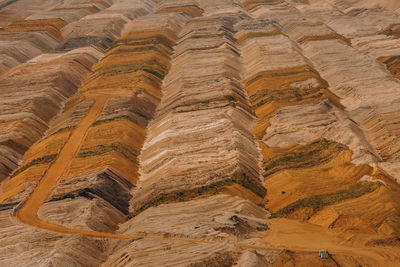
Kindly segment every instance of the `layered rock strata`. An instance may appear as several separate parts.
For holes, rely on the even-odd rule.
[[[49,127],[49,122],[62,108],[63,102],[74,94],[90,72],[93,65],[103,57],[103,53],[121,33],[124,25],[136,17],[147,14],[153,8],[154,2],[135,1],[136,3],[130,2],[131,7],[126,9],[126,3],[120,2],[111,6],[105,2],[100,3],[102,8],[97,10],[95,15],[82,14],[77,15],[82,9],[78,4],[71,2],[74,8],[69,8],[45,11],[36,13],[25,20],[7,24],[1,36],[5,41],[1,43],[4,50],[1,54],[4,58],[4,72],[13,68],[1,76],[2,100],[0,108],[3,116],[1,126],[4,132],[0,138],[2,152],[0,164],[0,181],[6,177],[21,163],[21,159],[25,151],[34,143],[40,139]],[[16,112],[12,107],[19,109],[19,105],[25,106],[23,110]],[[48,105],[46,111],[40,108],[45,101]],[[59,53],[48,53],[56,50],[66,51]],[[7,64],[9,59],[15,63]],[[106,24],[99,24],[99,19]],[[28,60],[27,64],[18,65]],[[9,49],[14,45],[16,49]],[[44,68],[49,70],[43,73]],[[16,93],[14,87],[18,88]]]
[[[161,80],[169,69],[169,55],[176,38],[174,32],[178,30],[181,19],[170,20],[168,15],[156,15],[147,17],[130,24],[123,35],[109,50],[101,61],[92,69],[92,73],[83,84],[78,93],[65,103],[63,111],[51,122],[44,138],[25,153],[25,162],[3,186],[2,207],[4,215],[10,213],[10,208],[14,207],[19,220],[37,227],[70,234],[77,233],[79,235],[49,235],[50,232],[40,231],[31,236],[25,234],[31,230],[27,226],[15,231],[15,237],[23,242],[36,242],[33,238],[38,235],[49,239],[51,249],[42,246],[38,248],[40,253],[32,254],[27,247],[17,254],[9,253],[7,258],[2,259],[3,264],[7,264],[13,261],[30,262],[35,259],[39,266],[48,264],[96,266],[104,259],[108,240],[87,238],[79,234],[92,232],[100,237],[104,236],[103,232],[114,232],[125,218],[131,195],[129,191],[136,181],[137,175],[134,170],[139,168],[136,159],[144,140],[146,124],[151,117],[161,96],[160,88]],[[8,231],[16,227],[14,221],[6,221],[3,230]],[[109,142],[113,135],[117,138],[113,144]],[[10,243],[4,243],[4,249],[10,249]],[[70,246],[76,246],[76,250],[66,250]],[[89,253],[94,257],[88,258],[84,255]],[[76,49],[66,54],[74,53]],[[25,260],[20,259],[22,254]]]
[[[392,127],[390,133],[381,131],[370,120],[375,116],[379,116],[379,125],[386,129],[388,124],[395,123],[395,119],[376,114],[378,110],[389,109],[396,109],[397,82],[382,67],[376,60],[351,47],[357,29],[352,29],[350,34],[334,32],[333,24],[325,24],[327,15],[319,22],[309,20],[303,15],[314,9],[305,4],[292,5],[283,1],[273,4],[247,1],[247,8],[251,14],[263,20],[258,23],[263,27],[257,31],[254,23],[248,26],[244,23],[237,35],[243,38],[242,53],[249,78],[245,80],[250,99],[260,120],[254,131],[263,148],[264,162],[264,174],[268,191],[268,207],[275,217],[289,217],[307,221],[339,231],[350,230],[356,223],[361,232],[368,229],[394,236],[399,220],[397,209],[384,209],[384,202],[396,203],[396,188],[389,174],[376,166],[385,167],[390,164],[397,166],[396,153],[396,142],[389,137],[397,134]],[[369,87],[374,87],[373,91],[366,90],[365,72],[375,70],[368,77]],[[394,101],[390,108],[382,103],[390,96]],[[343,18],[343,14],[333,12],[332,16]],[[387,183],[384,188],[380,187],[377,180]],[[367,214],[360,207],[365,205],[369,207]],[[379,87],[379,97],[377,98],[375,89]],[[313,186],[313,181],[317,181],[318,185]],[[267,19],[274,19],[268,23]]]
[[[380,9],[364,10],[358,12],[354,9],[345,9],[344,14],[334,13],[327,16],[322,16],[322,11],[313,9],[311,13],[316,15],[325,28],[329,28],[350,41],[346,43],[338,39],[331,39],[309,40],[300,44],[305,54],[313,63],[330,85],[330,90],[340,97],[350,116],[365,131],[366,135],[376,150],[382,162],[380,166],[397,178],[399,169],[398,157],[399,147],[397,143],[398,130],[396,126],[398,121],[396,114],[399,114],[400,107],[398,103],[400,84],[396,77],[396,58],[399,52],[396,45],[398,39],[385,31],[397,23],[399,18],[398,14]],[[289,35],[295,32],[309,32],[302,28],[298,28],[299,23],[293,22],[292,25],[285,26]],[[310,9],[306,6],[296,7],[301,11],[296,19],[300,23],[305,20],[303,14],[309,14]],[[317,29],[313,24],[307,27]],[[385,68],[380,62],[385,64],[389,72]],[[345,23],[348,27],[342,27]],[[367,71],[369,75],[365,78]]]
[[[233,264],[241,252],[240,245],[230,246],[225,242],[237,242],[256,237],[257,233],[269,227],[263,221],[269,213],[255,204],[262,205],[265,190],[260,181],[259,168],[259,153],[250,130],[254,118],[245,92],[241,82],[241,63],[239,53],[233,35],[233,26],[230,20],[214,16],[191,19],[180,33],[179,43],[175,46],[171,69],[163,82],[163,97],[155,115],[155,119],[149,124],[149,132],[140,157],[140,179],[133,193],[131,219],[122,226],[120,232],[126,235],[135,233],[157,234],[166,237],[188,239],[194,242],[183,245],[181,241],[157,242],[144,239],[133,243],[117,242],[109,259],[105,262],[104,266],[114,266],[119,264],[155,266],[160,260],[166,265],[173,264],[182,265],[191,264],[224,266]],[[166,245],[170,251],[168,258],[162,252]],[[148,255],[143,255],[143,250],[155,251]],[[196,256],[192,255],[190,251],[197,251]],[[170,214],[169,220],[162,214]]]
[[[398,142],[398,42],[400,35],[396,3],[388,1],[371,8],[375,1],[363,0],[243,0],[92,0],[44,1],[39,9],[37,1],[0,1],[0,67],[0,180],[2,187],[0,198],[0,266],[306,266],[390,266],[399,261],[400,200]],[[317,256],[320,249],[327,249],[332,258],[322,259]]]
[[[29,148],[29,147],[40,139],[48,128],[51,120],[61,109],[63,102],[77,92],[78,88],[90,72],[91,68],[103,55],[92,48],[81,48],[62,54],[47,54],[36,58],[10,71],[3,75],[0,81],[1,94],[0,107],[1,112],[0,133],[1,160],[0,163],[0,180],[6,178],[19,164],[24,154]],[[44,73],[43,69],[48,69]]]

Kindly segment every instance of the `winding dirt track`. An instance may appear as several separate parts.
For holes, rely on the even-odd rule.
[[[110,233],[68,228],[61,225],[48,222],[39,218],[38,213],[39,209],[48,198],[59,180],[70,165],[71,161],[79,151],[84,140],[91,125],[95,122],[102,112],[107,100],[117,95],[107,95],[92,97],[96,100],[84,118],[79,122],[77,126],[72,132],[68,140],[62,149],[56,160],[50,166],[34,190],[24,203],[17,213],[17,218],[25,224],[39,228],[61,233],[66,234],[81,234],[86,236],[102,238],[130,239],[143,238],[148,238],[164,240],[170,240],[210,244],[217,243],[209,241],[178,238],[166,238],[161,236],[144,234],[136,235],[122,235]],[[0,199],[5,199],[20,191],[20,187],[1,196]]]
[[[85,138],[89,128],[96,120],[101,113],[107,101],[108,97],[96,97],[94,103],[86,115],[78,124],[75,130],[73,130],[68,140],[62,149],[56,160],[50,166],[32,193],[27,199],[18,212],[17,216],[21,222],[29,225],[63,233],[68,233],[72,230],[59,225],[49,223],[43,220],[39,219],[37,214],[39,209],[50,195],[53,189],[63,174],[65,170],[67,170],[72,160],[78,152]]]
[[[84,140],[91,125],[95,122],[102,112],[107,100],[114,96],[107,95],[105,96],[91,96],[95,101],[84,118],[79,122],[77,126],[72,132],[68,140],[55,161],[50,166],[34,190],[22,205],[22,206],[17,212],[17,218],[23,223],[31,226],[64,234],[80,234],[91,237],[102,238],[128,239],[147,238],[161,240],[180,241],[192,243],[210,244],[214,244],[219,242],[212,241],[193,239],[166,237],[159,235],[140,234],[136,235],[122,235],[110,233],[78,229],[74,229],[66,227],[43,220],[38,217],[38,211],[51,194],[52,191],[65,171],[69,168],[71,162],[79,151]],[[0,196],[0,200],[5,199],[22,190],[21,187]],[[243,244],[235,244],[235,246],[245,248],[249,245]],[[276,248],[265,247],[257,247],[260,249],[270,249],[283,250]]]
[[[91,125],[95,122],[102,112],[107,101],[112,96],[91,96],[95,101],[84,118],[79,122],[77,126],[70,135],[69,139],[62,149],[56,160],[51,165],[32,193],[17,212],[18,219],[25,224],[35,227],[60,233],[67,234],[80,234],[91,237],[100,238],[129,239],[145,238],[159,240],[178,241],[191,243],[210,244],[223,243],[223,241],[213,241],[193,239],[166,237],[161,235],[149,234],[124,235],[86,230],[69,228],[43,220],[38,217],[38,212],[40,208],[47,199],[63,174],[69,167],[72,160],[79,151],[84,140]],[[239,248],[246,249],[274,250],[279,251],[286,249],[298,252],[315,253],[324,245],[332,253],[352,256],[356,255],[369,258],[380,263],[384,262],[389,263],[395,260],[390,253],[385,252],[385,249],[375,248],[371,249],[364,246],[354,247],[340,244],[342,240],[333,238],[327,234],[326,229],[320,229],[316,226],[297,222],[292,220],[280,219],[269,220],[271,228],[261,240],[261,245],[257,245],[241,243],[233,243],[232,245]],[[16,193],[14,190],[0,196],[0,202],[4,199]],[[21,191],[18,187],[15,191]],[[389,264],[384,266],[393,266]]]

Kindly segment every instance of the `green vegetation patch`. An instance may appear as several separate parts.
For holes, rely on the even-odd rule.
[[[367,182],[361,182],[351,186],[347,189],[338,191],[330,194],[320,195],[315,196],[307,198],[301,199],[283,208],[277,212],[272,214],[272,217],[276,217],[283,216],[289,214],[293,212],[297,209],[307,207],[311,207],[315,211],[321,210],[323,207],[335,204],[349,199],[353,199],[361,197],[365,194],[370,193],[377,189],[380,185],[379,183]]]
[[[95,121],[92,125],[93,126],[99,125],[121,119],[125,119],[138,125],[139,125],[137,121],[134,120],[134,119],[127,115],[121,115],[110,118],[104,119]],[[136,113],[136,114],[141,115],[141,114]]]
[[[366,243],[367,246],[387,246],[394,247],[392,246],[400,247],[400,237],[398,236],[394,237],[391,237],[383,239],[379,239],[371,240]]]
[[[245,40],[253,38],[265,37],[278,35],[282,34],[279,31],[275,30],[276,31],[264,32],[249,32],[245,33],[245,37],[243,38],[242,39],[239,43],[243,42]],[[240,41],[240,38],[239,39]]]
[[[217,194],[222,191],[225,186],[236,184],[240,185],[250,190],[257,195],[262,198],[264,198],[266,194],[266,189],[262,185],[262,184],[254,179],[250,178],[247,174],[242,171],[236,171],[231,178],[213,183],[212,184],[199,187],[192,189],[169,192],[170,193],[162,193],[157,196],[152,200],[141,207],[133,213],[128,216],[131,218],[137,216],[138,214],[151,207],[154,207],[163,204],[171,203],[184,202],[192,200],[199,196],[206,195],[213,195]]]
[[[133,46],[129,48],[118,48],[118,50],[114,51],[111,53],[106,55],[106,57],[112,56],[114,55],[127,53],[138,52],[156,51],[161,53],[160,49],[154,44],[148,44],[150,45],[138,46]]]
[[[229,106],[236,108],[236,107],[240,107],[242,108],[251,114],[254,114],[251,108],[245,103],[241,99],[234,95],[227,95],[225,96],[216,98],[208,99],[207,99],[200,101],[188,103],[174,107],[174,111],[178,112],[179,113],[190,112],[200,110],[219,108],[223,108]],[[214,105],[209,104],[216,103],[219,102],[218,106]]]
[[[229,29],[224,26],[222,26],[218,29],[219,33],[212,34],[208,33],[204,34],[200,33],[196,33],[190,32],[185,36],[181,39],[186,38],[183,40],[190,39],[208,39],[221,38],[225,38],[233,42],[235,42],[235,41]]]
[[[279,103],[296,103],[300,101],[311,99],[320,100],[324,95],[324,94],[319,87],[314,88],[303,89],[297,88],[288,88],[277,90],[265,89],[257,91],[257,93],[249,97],[254,107],[259,107],[272,102]]]
[[[112,151],[116,151],[122,155],[127,159],[134,163],[137,163],[137,156],[139,155],[140,151],[124,144],[118,142],[108,145],[98,145],[84,150],[77,155],[77,158],[85,158],[94,156],[103,155]]]
[[[202,9],[196,5],[194,4],[185,4],[183,5],[167,7],[164,8],[160,11],[169,10],[175,10],[179,9],[180,10],[184,10],[188,8],[193,8],[197,9],[201,11],[203,11],[203,9]]]
[[[124,74],[134,73],[140,71],[144,71],[149,73],[155,76],[160,79],[163,79],[167,72],[167,69],[157,62],[157,61],[137,64],[116,64],[109,66],[102,67],[98,69],[91,75],[90,79],[95,79],[101,77],[106,77],[119,75]]]
[[[319,73],[315,70],[312,68],[308,66],[304,67],[306,68],[298,68],[300,67],[294,68],[290,68],[286,70],[276,71],[267,71],[261,72],[253,78],[249,80],[245,81],[245,83],[246,87],[251,86],[251,84],[257,81],[265,79],[271,80],[271,78],[284,77],[298,76],[303,78],[296,81],[300,81],[306,79],[312,78],[321,79]],[[291,81],[295,83],[295,80]]]
[[[337,156],[341,151],[348,150],[348,147],[342,144],[322,138],[317,140],[302,147],[294,151],[289,152],[277,155],[264,162],[264,176],[271,175],[279,171],[284,170],[298,168],[302,168],[306,167],[317,166],[328,162]]]
[[[22,166],[18,169],[16,171],[13,175],[13,177],[20,173],[21,173],[32,166],[40,164],[48,164],[54,162],[58,154],[51,154],[41,157],[37,158],[26,164]]]
[[[148,37],[140,38],[140,34],[136,34],[136,38],[135,39],[131,38],[127,38],[116,41],[112,47],[111,46],[110,50],[117,47],[121,45],[138,46],[147,45],[151,45],[155,46],[161,44],[161,45],[167,47],[171,51],[174,45],[174,41],[168,37],[163,35],[167,33],[160,33],[158,34],[154,34],[154,36]]]

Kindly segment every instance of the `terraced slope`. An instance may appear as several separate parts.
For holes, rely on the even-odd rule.
[[[244,0],[71,0],[59,2],[44,1],[39,9],[37,1],[0,1],[0,72],[0,266],[309,266],[400,266],[400,150],[398,121],[400,108],[399,53],[399,13],[396,1]],[[319,249],[327,249],[332,256],[326,260],[318,257]]]
[[[79,2],[69,1],[60,6],[38,11],[23,20],[11,22],[0,29],[0,51],[1,102],[0,106],[1,114],[1,133],[0,142],[1,146],[0,181],[4,180],[21,162],[23,154],[31,145],[39,140],[49,128],[50,120],[62,110],[63,103],[76,92],[93,67],[103,56],[104,51],[119,37],[123,28],[131,19],[148,13],[153,7],[151,3],[146,3],[142,1],[130,2],[131,7],[127,9],[126,2],[121,1],[112,6],[108,3],[103,1],[91,2]],[[7,8],[15,7],[11,3]],[[99,19],[105,24],[98,24]],[[6,8],[0,11],[6,13]],[[44,103],[47,108],[41,108]],[[23,110],[19,109],[22,104]],[[14,4],[19,5],[19,1]]]

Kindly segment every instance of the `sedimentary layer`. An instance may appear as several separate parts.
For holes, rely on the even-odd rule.
[[[0,0],[0,184],[0,266],[307,266],[390,266],[399,261],[400,208],[398,120],[399,107],[399,7],[395,2],[316,0],[94,0],[42,1],[40,9],[38,1]],[[320,249],[327,249],[331,258],[323,259],[317,255]]]

